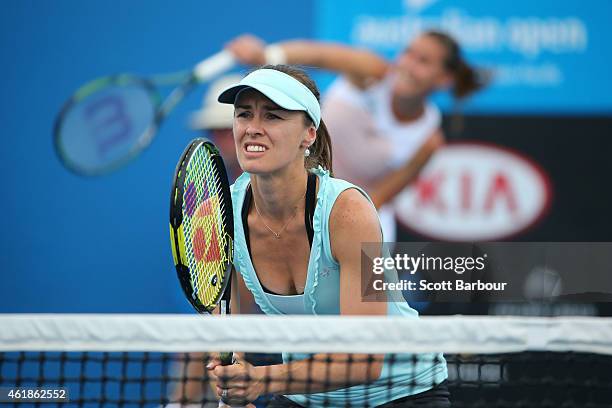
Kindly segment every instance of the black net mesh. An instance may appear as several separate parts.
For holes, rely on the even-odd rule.
[[[0,357],[0,385],[3,391],[3,405],[12,403],[16,406],[74,406],[85,407],[116,406],[120,407],[180,405],[217,406],[217,398],[210,384],[208,372],[205,366],[211,356],[205,353],[99,352],[1,352]],[[444,354],[448,368],[448,380],[441,385],[449,390],[452,407],[612,407],[612,356],[598,354],[567,352],[524,352],[501,354]],[[357,358],[350,355],[341,360],[347,373],[335,379],[330,368],[324,376],[308,378],[304,380],[284,376],[285,387],[295,387],[308,391],[322,388],[346,388],[349,372],[359,365],[357,371],[368,370],[374,363],[374,358]],[[246,354],[245,359],[257,365],[281,364],[280,354]],[[387,380],[389,395],[399,387],[407,391],[420,386],[433,387],[437,385],[413,380],[399,385]],[[337,356],[319,354],[317,359],[306,360],[314,367],[315,363],[331,364],[340,361]],[[419,397],[397,398],[390,406],[414,406]],[[407,355],[394,354],[385,356],[392,371],[394,365],[403,363]],[[266,394],[254,401],[255,406],[267,406],[274,395]],[[307,402],[307,406],[336,406],[333,401]],[[48,390],[48,395],[27,396],[28,390]],[[52,390],[65,389],[65,398],[53,398]],[[265,380],[265,387],[270,388],[275,379],[271,373]],[[411,355],[410,364],[416,364],[420,355]],[[11,399],[8,394],[11,390],[17,391]],[[350,398],[343,406],[351,406]],[[367,406],[360,403],[353,406]]]
[[[257,407],[428,407],[558,407],[595,408],[612,407],[612,318],[561,318],[429,317],[419,319],[358,317],[288,317],[246,316],[216,317],[153,315],[0,315],[0,402],[1,406],[156,407],[202,406],[218,407],[220,396],[234,407],[252,404]],[[234,350],[236,364],[226,367],[207,368],[219,351]]]

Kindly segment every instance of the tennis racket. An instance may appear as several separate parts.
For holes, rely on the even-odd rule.
[[[214,144],[199,137],[188,145],[177,164],[170,200],[170,238],[175,266],[182,289],[192,306],[200,313],[211,313],[219,304],[222,315],[230,314],[231,274],[233,255],[233,213],[228,179],[222,158]],[[221,352],[220,358],[223,365],[233,364],[233,352]]]
[[[222,51],[202,61],[190,70],[147,78],[143,78],[127,74],[120,74],[96,79],[84,85],[75,92],[63,106],[56,119],[54,127],[54,144],[57,155],[65,167],[79,175],[94,176],[108,173],[128,163],[149,146],[162,122],[196,85],[209,81],[233,67],[235,60],[230,51]],[[163,101],[158,87],[176,85]]]

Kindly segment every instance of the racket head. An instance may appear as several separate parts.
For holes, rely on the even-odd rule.
[[[66,101],[56,119],[54,126],[54,146],[57,154],[65,167],[78,174],[88,176],[102,175],[126,164],[148,146],[156,132],[160,122],[158,112],[161,102],[161,98],[152,82],[142,78],[126,74],[120,74],[96,79],[82,86]]]
[[[191,142],[184,151],[177,165],[171,192],[170,209],[170,239],[175,266],[179,281],[184,292],[191,305],[200,313],[212,313],[222,298],[227,299],[229,294],[224,295],[229,284],[233,259],[233,218],[231,198],[227,173],[222,159],[216,146],[206,139],[198,138]]]

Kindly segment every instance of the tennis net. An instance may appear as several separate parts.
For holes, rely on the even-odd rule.
[[[36,406],[170,406],[191,405],[216,407],[218,403],[205,366],[215,353],[230,350],[247,354],[238,356],[259,365],[279,364],[281,357],[297,365],[282,373],[270,367],[260,369],[257,376],[241,378],[243,385],[257,377],[263,393],[255,402],[256,406],[289,401],[264,391],[291,390],[291,401],[303,406],[376,406],[393,400],[385,407],[411,407],[420,394],[431,388],[449,390],[452,407],[612,407],[612,318],[530,318],[508,317],[426,317],[418,319],[361,317],[243,316],[218,317],[178,315],[0,315],[0,402]],[[440,385],[441,367],[447,366],[448,379]],[[246,403],[242,395],[235,394],[231,405]],[[231,381],[223,376],[219,381]]]

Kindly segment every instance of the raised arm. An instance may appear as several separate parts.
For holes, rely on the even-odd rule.
[[[226,46],[236,57],[242,63],[252,65],[263,65],[267,63],[283,63],[318,67],[345,75],[356,85],[363,88],[381,79],[386,73],[389,67],[386,61],[374,53],[364,50],[358,49],[335,43],[300,40],[294,40],[273,44],[268,46],[260,39],[252,35],[247,34],[238,37],[230,42]]]

